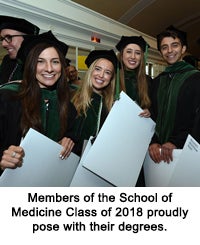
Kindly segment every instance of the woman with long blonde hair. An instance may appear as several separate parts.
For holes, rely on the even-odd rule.
[[[142,36],[122,36],[120,40],[117,44],[116,47],[119,52],[119,60],[121,65],[120,74],[120,86],[123,91],[143,109],[143,112],[139,114],[139,116],[146,117],[150,117],[150,108],[151,104],[150,97],[150,87],[152,79],[146,75],[145,66],[146,61],[145,57],[146,51],[149,46]],[[136,185],[141,187],[145,186],[145,182],[143,168],[142,168],[139,176]]]
[[[115,85],[115,74],[117,67],[117,58],[113,50],[95,50],[90,52],[85,62],[88,67],[88,70],[80,90],[77,91],[72,99],[72,101],[75,106],[78,113],[78,118],[76,123],[78,138],[81,139],[81,149],[84,141],[87,140],[92,136],[96,137],[109,112],[110,111],[114,101]]]
[[[138,103],[140,107],[144,109],[144,110],[141,116],[149,117],[150,115],[149,109],[151,104],[149,93],[149,89],[151,84],[152,79],[146,75],[145,68],[145,54],[146,50],[149,46],[144,39],[140,36],[122,36],[120,40],[116,46],[119,52],[119,60],[121,65],[120,74],[120,85],[122,90],[132,99]]]

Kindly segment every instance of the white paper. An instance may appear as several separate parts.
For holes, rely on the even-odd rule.
[[[21,141],[21,145],[25,152],[25,156],[23,161],[23,165],[21,168],[11,169],[6,169],[0,178],[0,186],[26,187],[30,186],[31,187],[66,186],[70,185],[71,180],[78,165],[79,160],[78,156],[72,153],[70,155],[67,159],[63,160],[59,159],[59,153],[61,152],[62,146],[52,140],[32,129],[31,128],[22,142]]]
[[[83,161],[83,166],[115,186],[135,186],[139,174],[151,139],[154,132],[155,124],[150,118],[145,118],[138,116],[143,110],[123,92],[120,92],[120,100],[115,102],[95,141],[87,155]]]
[[[176,165],[172,176],[170,182],[169,186],[174,187],[200,187],[200,144],[190,135],[188,135],[187,139],[179,159]]]
[[[175,149],[174,151],[173,149],[173,162],[172,160],[169,164],[167,163],[162,161],[158,164],[153,161],[150,157],[148,152],[147,152],[144,163],[144,169],[145,181],[146,187],[165,187],[169,186],[169,183],[174,170],[177,163],[181,154],[182,150]]]
[[[82,163],[84,160],[92,145],[90,139],[89,139],[86,146],[82,156],[79,164],[71,182],[70,186],[73,187],[114,187],[106,181],[99,177],[95,174],[83,167]]]

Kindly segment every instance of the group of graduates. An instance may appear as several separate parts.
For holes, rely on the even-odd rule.
[[[142,36],[122,36],[116,46],[118,52],[117,56],[113,50],[92,50],[84,61],[88,68],[85,77],[80,86],[76,86],[76,90],[71,96],[69,84],[66,78],[65,62],[68,46],[56,38],[51,31],[39,34],[39,28],[26,20],[7,16],[0,16],[0,33],[2,45],[8,52],[2,62],[0,69],[0,126],[0,166],[2,171],[7,168],[14,168],[23,166],[24,149],[18,145],[31,127],[64,146],[59,156],[62,159],[68,157],[71,151],[81,156],[84,140],[88,140],[91,136],[96,137],[115,101],[119,96],[120,90],[124,92],[144,110],[137,116],[146,117],[151,117],[156,123],[155,133],[149,146],[149,153],[155,164],[164,161],[169,164],[173,159],[172,155],[173,149],[182,149],[189,133],[200,143],[200,71],[182,59],[188,47],[186,33],[171,26],[157,36],[157,48],[168,65],[166,69],[154,79],[146,75],[145,69],[146,61],[146,54],[149,46]],[[141,170],[136,186],[145,186],[143,168]],[[21,41],[20,45],[14,46],[17,39]]]

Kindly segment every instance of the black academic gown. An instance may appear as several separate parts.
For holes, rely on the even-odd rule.
[[[196,141],[200,144],[200,104],[198,108],[196,111],[195,119],[194,123],[194,127],[193,127],[191,135],[193,136]]]
[[[0,66],[0,84],[3,84],[9,82],[9,81],[22,80],[23,74],[23,68],[22,64],[18,63],[17,59],[11,59],[10,60],[9,55],[4,56],[4,57]]]
[[[200,103],[200,72],[197,72],[186,78],[181,87],[177,96],[177,100],[176,107],[175,117],[173,121],[173,126],[171,134],[168,138],[167,142],[171,142],[173,144],[178,148],[182,149],[189,133],[194,135],[194,130],[195,118],[199,109]],[[160,83],[160,78],[163,74],[163,73],[153,80],[152,86],[152,94],[151,98],[152,102],[152,106],[151,110],[152,114],[152,119],[156,122],[158,114],[161,110],[160,106],[158,102],[158,91]],[[152,139],[151,143],[157,143],[162,144],[161,140],[156,132]],[[169,73],[168,76],[172,79],[174,75]]]
[[[86,112],[86,115],[82,115],[78,116],[75,122],[74,127],[76,132],[76,136],[79,140],[77,149],[79,149],[79,154],[81,154],[84,141],[84,140],[88,140],[91,136],[96,137],[104,122],[108,114],[108,111],[106,106],[105,105],[104,100],[102,96],[98,94],[93,92],[92,95],[91,100],[91,104],[88,108]],[[99,124],[98,126],[98,122],[99,120]],[[101,106],[102,103],[102,108]]]
[[[9,88],[8,89],[0,89],[0,146],[0,158],[2,157],[3,151],[11,145],[19,145],[22,137],[22,133],[20,127],[21,113],[22,111],[21,102],[16,96],[20,84],[15,83],[17,86],[11,89],[10,84],[3,85]],[[67,126],[67,130],[65,136],[70,138],[77,143],[78,139],[74,134],[73,126],[77,114],[75,108],[71,102],[69,106]],[[59,120],[53,119],[55,120],[48,120],[47,124],[43,122],[43,125],[46,124],[46,128],[55,128],[56,131],[58,127],[54,124]],[[49,137],[56,142],[61,139],[55,139],[56,132],[53,134],[49,132],[44,129],[44,134]],[[54,105],[52,108],[50,103],[50,107],[48,113],[52,113],[54,117],[56,111]],[[45,107],[41,105],[41,110],[45,110]],[[73,150],[76,154],[76,145]],[[42,116],[42,120],[45,120],[44,116]],[[42,115],[46,113],[41,111]],[[40,93],[43,93],[42,89]],[[45,130],[47,133],[45,134]],[[55,95],[54,98],[55,100]]]

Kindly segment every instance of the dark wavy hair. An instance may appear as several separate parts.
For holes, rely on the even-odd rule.
[[[42,123],[41,118],[41,97],[40,88],[38,82],[36,78],[36,73],[38,58],[42,51],[50,47],[54,47],[58,53],[61,64],[62,69],[61,71],[61,75],[55,85],[55,88],[57,91],[59,109],[60,127],[60,138],[63,137],[67,127],[67,120],[68,110],[70,99],[69,89],[66,76],[65,69],[65,58],[61,51],[57,48],[51,44],[47,43],[40,43],[35,46],[29,53],[26,59],[24,70],[23,79],[21,89],[19,95],[22,105],[22,109],[21,126],[23,137],[31,127],[32,128],[42,133],[43,131]]]
[[[186,34],[184,32],[177,30],[166,30],[157,35],[157,48],[160,52],[161,50],[161,44],[162,40],[166,37],[172,37],[174,39],[178,38],[180,41],[183,47],[185,45],[187,48],[188,44],[187,46],[187,41]]]

